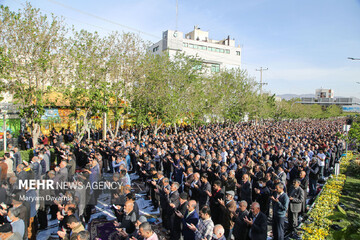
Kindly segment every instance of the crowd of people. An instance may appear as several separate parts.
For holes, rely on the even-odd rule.
[[[234,125],[220,124],[212,124],[195,128],[188,126],[180,127],[176,130],[163,127],[156,135],[149,129],[142,129],[141,133],[135,128],[119,131],[119,135],[114,139],[101,140],[100,131],[80,141],[73,136],[68,136],[71,131],[52,131],[45,145],[43,135],[37,147],[33,149],[34,157],[28,162],[22,160],[18,147],[9,146],[9,151],[0,162],[1,173],[0,202],[0,232],[13,233],[10,239],[36,239],[37,231],[48,228],[48,215],[51,220],[57,219],[60,239],[90,239],[91,231],[89,227],[100,194],[109,194],[112,212],[116,218],[114,222],[114,239],[142,239],[155,240],[160,238],[145,216],[141,215],[136,196],[137,192],[130,177],[130,173],[139,176],[139,182],[145,184],[146,198],[151,199],[153,210],[159,209],[164,235],[168,239],[201,240],[205,239],[266,240],[269,234],[274,240],[283,239],[285,235],[295,234],[299,223],[299,216],[307,212],[307,199],[316,196],[318,189],[318,181],[323,181],[332,171],[336,162],[340,159],[345,145],[338,135],[342,130],[344,119],[336,120],[318,120],[251,123],[243,123]],[[18,183],[27,179],[42,180],[50,180],[55,183],[69,183],[74,189],[50,188],[40,189]],[[107,192],[93,185],[103,181],[116,186]],[[64,135],[71,140],[71,145],[65,144]],[[54,196],[57,198],[49,198],[44,196]]]

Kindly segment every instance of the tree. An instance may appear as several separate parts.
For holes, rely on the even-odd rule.
[[[162,55],[164,56],[147,54],[141,62],[141,71],[137,72],[138,80],[133,84],[130,104],[131,108],[130,110],[131,114],[135,116],[135,123],[141,128],[150,124],[154,127],[154,132],[156,135],[158,131],[165,122],[159,122],[166,118],[166,113],[165,106],[171,102],[170,100],[171,92],[168,80],[170,77],[169,66],[170,62],[167,55]]]
[[[40,132],[41,117],[44,112],[44,108],[47,104],[47,100],[42,97],[47,93],[55,89],[61,85],[61,72],[64,71],[63,56],[60,50],[65,37],[66,30],[61,20],[54,16],[49,18],[45,15],[40,14],[39,9],[35,9],[28,2],[26,7],[18,12],[11,12],[8,7],[0,6],[0,17],[2,20],[0,27],[0,36],[1,62],[2,76],[6,85],[4,90],[13,94],[15,102],[20,106],[20,116],[25,119],[30,130],[34,147],[38,144],[38,139]]]
[[[218,88],[222,93],[222,99],[220,103],[220,106],[223,111],[222,115],[226,121],[227,120],[234,122],[238,122],[244,118],[245,114],[252,113],[256,99],[256,83],[253,78],[249,77],[246,71],[239,69],[233,69],[229,70],[224,70],[219,73],[218,76],[220,79]]]
[[[327,117],[336,117],[341,115],[342,114],[342,110],[339,106],[333,105],[329,106],[328,106],[325,111],[324,115]]]
[[[109,56],[110,52],[106,43],[107,42],[96,33],[92,33],[82,30],[78,32],[74,31],[73,36],[68,41],[67,46],[69,69],[67,72],[67,83],[65,91],[65,98],[70,102],[70,107],[75,113],[76,120],[78,120],[80,109],[84,112],[82,129],[77,134],[77,138],[81,141],[86,131],[90,139],[90,126],[92,122],[92,117],[100,117],[103,113],[108,111],[107,103],[110,97],[109,90],[110,83],[107,81]]]
[[[353,142],[354,143],[358,146],[360,143],[360,122],[356,122],[354,121],[348,133],[348,138],[349,142]]]
[[[164,106],[165,114],[164,122],[175,125],[175,132],[177,131],[176,124],[177,121],[188,119],[193,122],[202,108],[201,105],[203,102],[201,96],[203,97],[201,85],[203,79],[202,77],[203,73],[201,60],[195,57],[177,53],[173,58],[166,58],[164,59],[167,63],[169,70],[168,78],[166,79],[169,90],[169,102]]]
[[[271,119],[275,118],[276,105],[275,96],[276,95],[261,94],[263,95],[259,95],[258,102],[257,112],[255,113],[258,118],[262,120],[265,119]]]
[[[130,107],[130,101],[133,87],[140,75],[137,74],[141,72],[140,64],[145,55],[146,49],[146,44],[137,34],[127,33],[120,34],[116,32],[106,38],[107,44],[110,51],[108,66],[109,73],[108,76],[110,95],[109,102],[106,103],[113,114],[115,125],[115,129],[113,133],[112,127],[109,128],[112,138],[117,136],[122,118],[127,114]]]

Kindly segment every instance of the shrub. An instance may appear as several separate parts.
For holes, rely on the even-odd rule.
[[[315,201],[313,209],[308,213],[309,219],[311,222],[306,223],[301,227],[304,231],[302,238],[304,240],[321,240],[325,239],[329,234],[330,226],[332,222],[328,217],[333,214],[334,209],[338,203],[340,198],[341,194],[346,178],[345,174],[340,174],[336,176],[332,175],[325,184],[321,193]],[[346,171],[346,169],[349,165],[350,159],[353,159],[353,155],[350,151],[346,156],[342,157],[340,163],[340,168],[342,173]]]

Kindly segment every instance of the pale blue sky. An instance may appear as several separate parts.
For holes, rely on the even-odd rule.
[[[297,94],[314,93],[316,88],[332,88],[337,96],[349,96],[360,97],[360,78],[360,61],[351,61],[346,58],[351,57],[360,58],[360,0],[259,0],[230,0],[226,1],[212,0],[178,0],[179,4],[178,30],[185,33],[191,31],[195,25],[210,32],[210,39],[223,39],[229,35],[236,40],[236,44],[242,46],[242,68],[247,69],[250,75],[259,80],[259,73],[254,69],[267,66],[269,70],[264,72],[263,80],[269,84],[263,88],[273,93],[280,94],[290,93]],[[163,31],[169,29],[176,29],[176,0],[104,0],[100,1],[88,0],[30,0],[31,4],[47,13],[51,12],[59,16],[63,16],[68,24],[91,31],[97,31],[104,35],[114,30],[127,32],[132,30],[121,26],[127,26],[145,33],[141,35],[144,39],[154,42],[160,40]],[[13,11],[21,7],[25,0],[0,0],[0,4],[8,5]],[[89,15],[83,14],[81,11],[109,20],[105,21]]]

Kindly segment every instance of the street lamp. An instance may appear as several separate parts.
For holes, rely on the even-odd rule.
[[[360,58],[358,58],[348,57],[349,60],[360,60]]]

